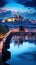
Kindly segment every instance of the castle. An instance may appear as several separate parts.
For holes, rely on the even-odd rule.
[[[4,20],[3,18],[1,22],[7,22],[5,21],[10,22],[14,22],[16,20],[17,21],[21,20],[19,21],[24,21],[24,18],[20,16],[17,16],[17,15],[13,17],[9,17],[7,20],[6,16],[4,16]]]

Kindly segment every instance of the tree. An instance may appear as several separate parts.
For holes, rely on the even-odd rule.
[[[5,24],[4,26],[0,25],[0,33],[5,34],[10,30],[8,28]]]

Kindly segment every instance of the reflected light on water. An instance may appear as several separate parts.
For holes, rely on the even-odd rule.
[[[19,45],[14,45],[14,43],[13,41],[10,45],[10,49],[8,49],[11,53],[11,59],[9,59],[6,63],[10,64],[11,65],[27,65],[25,64],[30,65],[36,65],[36,53],[35,55],[36,51],[36,45],[34,43],[24,42],[22,43],[24,44],[22,44],[18,46]],[[27,55],[27,53],[28,53],[28,54]]]
[[[33,43],[23,42],[23,44],[21,46],[20,44],[18,48],[18,45],[14,45],[14,43],[13,41],[10,45],[10,49],[8,49],[11,53],[12,55],[16,55],[21,54],[27,52],[32,52],[36,51],[36,45]]]

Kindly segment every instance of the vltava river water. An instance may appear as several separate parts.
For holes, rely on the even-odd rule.
[[[18,47],[18,44],[14,45],[15,42],[13,41],[14,42],[10,43],[10,48],[7,50],[11,52],[11,58],[7,61],[5,62],[8,63],[10,65],[36,65],[36,45],[33,43],[25,42],[24,41],[22,45],[21,43]]]

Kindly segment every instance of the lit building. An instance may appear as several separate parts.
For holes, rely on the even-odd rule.
[[[4,20],[6,20],[6,16],[4,16]]]
[[[5,22],[5,20],[0,21],[3,22]]]
[[[7,22],[5,21],[10,22],[14,22],[16,20],[17,21],[21,20],[19,21],[24,21],[23,17],[15,15],[14,17],[10,17],[7,19],[5,15],[4,18],[1,22]]]
[[[8,18],[7,21],[10,22],[14,22],[15,20],[14,16],[13,18]]]
[[[6,16],[3,17],[5,18],[1,21],[4,22],[6,21]]]

